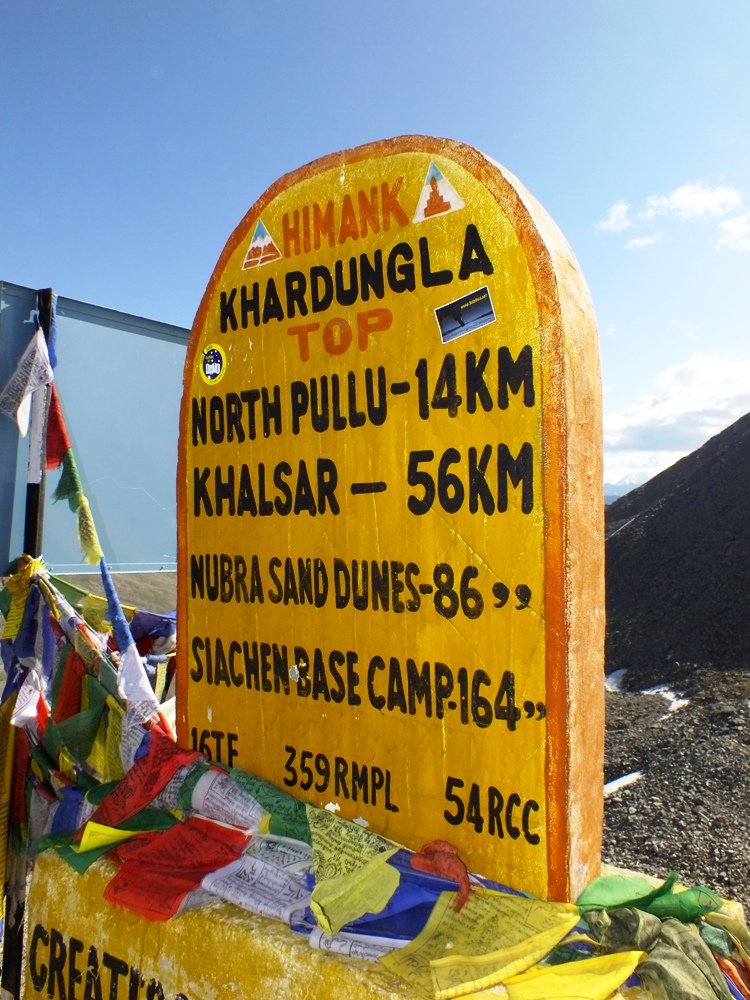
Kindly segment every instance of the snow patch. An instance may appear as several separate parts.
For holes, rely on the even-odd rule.
[[[689,699],[681,698],[673,691],[665,685],[658,685],[648,689],[645,689],[642,693],[646,695],[660,695],[668,703],[667,713],[660,718],[664,719],[671,713],[677,711],[689,705]]]
[[[633,784],[642,777],[642,772],[636,771],[620,777],[609,782],[604,785],[604,796],[605,798],[625,787]]]
[[[623,681],[627,671],[624,669],[619,669],[605,676],[605,690],[611,692],[623,692]]]

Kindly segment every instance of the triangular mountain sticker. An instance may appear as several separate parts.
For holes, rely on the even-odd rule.
[[[251,242],[242,266],[243,270],[262,266],[283,257],[281,253],[262,221],[259,219],[256,225]]]
[[[435,216],[444,215],[464,207],[464,202],[451,184],[432,161],[427,172],[413,222],[420,222]]]

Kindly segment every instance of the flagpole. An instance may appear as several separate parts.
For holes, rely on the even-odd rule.
[[[27,862],[24,850],[15,849],[9,838],[4,877],[5,898],[0,981],[0,1000],[20,1000],[21,992],[27,872]],[[46,445],[47,423],[51,391],[48,383],[34,390],[32,394],[29,425],[29,444],[23,550],[23,554],[36,558],[42,556],[43,522],[46,469]],[[45,289],[37,291],[38,324],[48,344],[53,313],[53,289]],[[13,780],[19,780],[19,776],[14,773]]]
[[[32,397],[29,430],[29,443],[23,553],[36,558],[42,555],[45,483],[46,475],[46,433],[50,394],[50,385],[44,385],[33,391]],[[37,294],[38,322],[47,343],[49,342],[53,303],[53,289],[40,289]]]

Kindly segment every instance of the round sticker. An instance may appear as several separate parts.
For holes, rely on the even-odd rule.
[[[219,383],[225,374],[226,368],[226,357],[223,348],[216,344],[210,344],[199,354],[199,368],[201,376],[204,382],[211,385]]]

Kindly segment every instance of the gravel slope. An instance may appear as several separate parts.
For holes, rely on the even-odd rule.
[[[605,778],[607,782],[639,770],[643,775],[638,781],[611,794],[605,799],[604,860],[651,875],[664,876],[676,869],[683,882],[703,884],[743,904],[750,916],[750,676],[747,672],[700,669],[692,664],[681,667],[674,665],[669,679],[672,690],[684,695],[689,704],[672,712],[662,695],[627,692],[607,693],[607,716]]]

